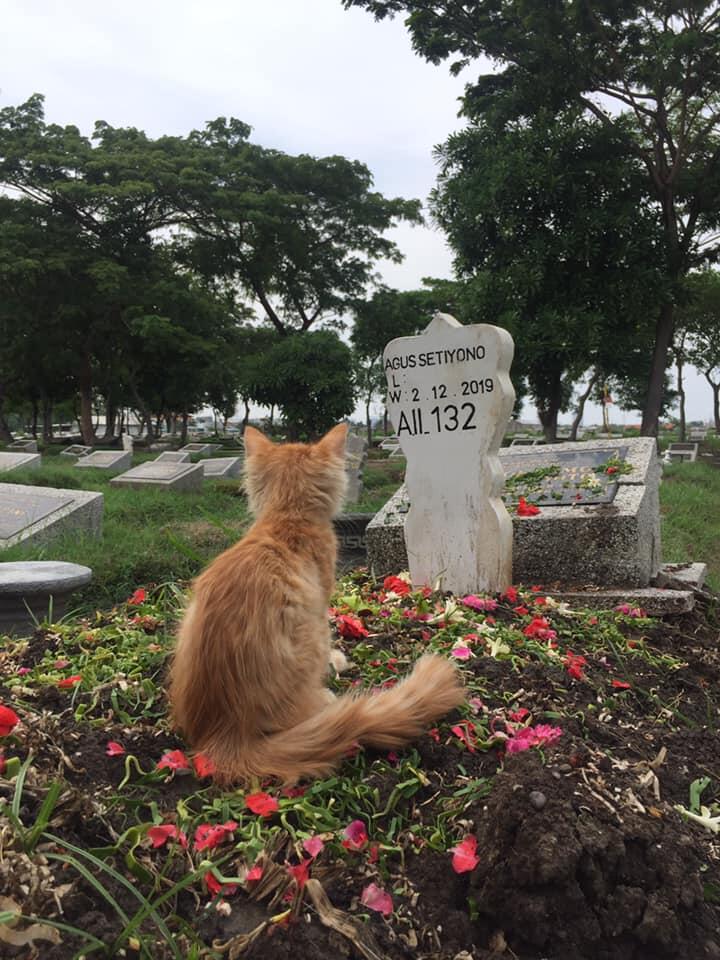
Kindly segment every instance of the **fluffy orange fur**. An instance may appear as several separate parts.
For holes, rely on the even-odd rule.
[[[442,657],[424,656],[396,687],[380,692],[334,697],[325,684],[332,653],[327,610],[335,579],[336,541],[332,519],[340,508],[345,489],[344,451],[347,427],[341,423],[315,444],[274,444],[252,426],[245,429],[246,489],[255,521],[243,539],[219,556],[196,580],[194,594],[179,631],[170,677],[170,696],[173,719],[193,749],[213,760],[221,783],[242,782],[271,775],[289,784],[304,776],[326,776],[358,742],[390,750],[418,737],[434,720],[461,702],[464,695],[454,666]]]

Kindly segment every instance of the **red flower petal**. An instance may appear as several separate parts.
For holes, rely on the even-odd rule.
[[[175,771],[188,770],[191,768],[188,760],[184,753],[180,750],[174,750],[164,754],[158,762],[156,766],[157,769],[167,768]]]
[[[459,874],[471,871],[476,867],[479,862],[479,858],[476,854],[477,840],[475,836],[470,835],[449,851],[453,853],[452,864],[453,870]]]
[[[255,865],[248,871],[246,876],[246,880],[250,882],[258,881],[262,877],[263,873],[263,869],[260,865]]]
[[[268,816],[279,809],[279,804],[277,799],[264,792],[260,792],[246,796],[245,805],[252,812],[262,816]]]
[[[360,851],[365,847],[368,841],[368,836],[364,822],[358,819],[351,822],[344,830],[344,839],[342,842],[342,846],[352,851]]]
[[[107,745],[106,750],[106,754],[111,757],[124,755],[126,752],[125,748],[119,743],[114,741],[110,741]]]
[[[363,624],[358,618],[348,615],[338,615],[335,619],[336,628],[341,636],[358,639],[363,637],[368,636],[368,631]]]
[[[383,587],[386,592],[392,592],[400,596],[406,596],[410,591],[410,586],[406,581],[399,577],[395,576],[387,576],[383,583]]]
[[[631,683],[615,679],[612,679],[612,686],[617,689],[622,689],[622,690],[631,688]]]
[[[139,605],[146,601],[146,592],[144,588],[140,588],[135,590],[131,597],[127,601],[127,605]]]
[[[221,884],[216,878],[212,872],[208,871],[203,878],[209,892],[212,896],[216,896],[220,894],[227,896],[234,894],[237,889],[237,884]]]
[[[288,871],[294,879],[299,889],[302,890],[309,877],[310,868],[313,862],[313,859],[304,859],[299,865],[286,865]]]
[[[215,825],[207,823],[199,825],[196,830],[194,842],[194,849],[197,851],[214,848],[231,836],[238,826],[235,821],[227,821],[225,824]]]
[[[370,883],[362,892],[360,902],[364,905],[375,911],[379,912],[386,916],[393,912],[393,906],[392,897],[374,883]]]
[[[184,832],[178,829],[176,825],[172,824],[164,824],[151,827],[148,831],[148,837],[151,839],[153,848],[157,848],[164,845],[168,839],[173,838],[177,839],[181,846],[186,849],[187,847],[187,838]]]
[[[0,704],[0,736],[7,736],[14,728],[18,723],[20,719],[18,715],[10,708]]]
[[[204,754],[196,754],[192,760],[193,766],[196,776],[200,779],[211,776],[216,772],[216,768],[214,762]]]
[[[56,685],[60,688],[68,688],[73,686],[82,680],[82,675],[74,675],[63,679],[59,681]]]

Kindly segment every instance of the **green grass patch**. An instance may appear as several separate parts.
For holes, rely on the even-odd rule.
[[[708,585],[715,590],[720,590],[720,470],[704,462],[670,464],[665,466],[660,491],[663,558],[669,562],[701,561],[708,564]]]

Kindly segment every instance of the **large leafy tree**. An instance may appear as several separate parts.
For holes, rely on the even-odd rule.
[[[687,286],[689,298],[681,309],[681,319],[688,332],[685,347],[688,359],[704,376],[712,390],[713,400],[713,411],[716,433],[720,436],[720,274],[714,270],[705,270],[689,276]]]
[[[574,383],[588,368],[599,367],[610,373],[645,345],[652,334],[647,319],[664,292],[660,233],[643,196],[641,170],[625,149],[631,133],[620,126],[611,137],[598,122],[574,114],[540,115],[529,123],[512,123],[501,131],[476,125],[454,136],[438,151],[442,171],[431,201],[434,216],[451,238],[457,274],[468,282],[462,297],[466,310],[479,321],[499,323],[511,331],[517,345],[512,379],[526,382],[548,440],[555,439],[558,414],[569,407]]]
[[[345,7],[362,6],[379,18],[403,12],[416,51],[435,64],[451,58],[454,72],[485,56],[499,68],[498,72],[481,75],[467,87],[463,110],[470,119],[499,131],[515,122],[532,120],[544,111],[561,112],[572,106],[595,118],[612,137],[632,120],[633,130],[625,148],[644,170],[646,192],[663,236],[664,295],[656,314],[651,363],[642,428],[644,434],[656,435],[661,407],[665,367],[675,325],[675,305],[684,275],[704,261],[718,258],[718,237],[713,234],[720,218],[720,137],[720,8],[717,2],[592,3],[587,1],[530,3],[525,0],[483,0],[473,4],[444,0],[343,0]]]
[[[401,260],[399,249],[384,233],[399,220],[420,222],[419,201],[386,198],[372,189],[372,177],[366,165],[340,156],[317,158],[307,155],[294,156],[249,142],[250,127],[237,120],[220,118],[187,138],[194,162],[184,178],[181,202],[185,223],[191,231],[187,246],[192,264],[201,265],[206,273],[234,281],[251,297],[280,336],[293,331],[305,331],[322,320],[336,321],[351,301],[363,295],[373,275],[373,263],[380,258]]]

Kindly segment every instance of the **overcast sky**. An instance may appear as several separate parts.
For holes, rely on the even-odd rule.
[[[456,114],[464,80],[450,77],[446,68],[429,65],[412,54],[409,38],[400,20],[377,23],[363,10],[344,11],[339,0],[202,0],[73,0],[69,5],[50,0],[3,0],[0,45],[0,105],[18,104],[37,91],[45,95],[47,121],[75,125],[88,135],[97,119],[115,126],[137,126],[151,135],[184,134],[218,116],[234,116],[253,126],[253,141],[293,153],[338,154],[363,161],[373,172],[376,188],[386,195],[426,199],[436,177],[432,148],[463,125]],[[452,259],[441,234],[428,227],[404,226],[392,234],[406,257],[402,265],[379,265],[384,282],[401,289],[417,288],[423,276],[450,277]],[[688,419],[710,419],[712,393],[703,378],[688,376]],[[637,414],[616,412],[616,422],[637,420]],[[586,423],[600,420],[599,408],[589,408]]]

